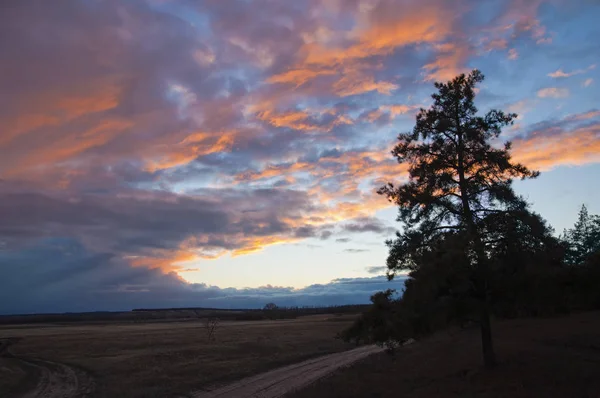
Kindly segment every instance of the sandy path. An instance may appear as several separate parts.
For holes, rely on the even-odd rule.
[[[284,367],[255,376],[246,378],[232,384],[209,391],[198,391],[189,395],[194,398],[251,398],[278,398],[291,391],[305,386],[323,377],[337,369],[351,364],[372,354],[383,351],[379,346],[365,346],[348,351],[327,355]]]
[[[22,387],[27,391],[20,397],[27,398],[63,398],[88,397],[92,395],[94,388],[93,378],[84,371],[61,363],[39,359],[27,358],[14,355],[9,351],[9,346],[15,343],[17,339],[13,340],[5,339],[4,341],[0,340],[0,355],[18,362],[30,375],[28,385]]]

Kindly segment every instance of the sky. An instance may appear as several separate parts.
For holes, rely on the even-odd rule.
[[[366,303],[374,291],[402,287],[402,278],[390,284],[385,280],[386,239],[394,237],[396,209],[374,191],[386,181],[405,182],[407,169],[389,154],[398,133],[411,131],[418,108],[430,106],[434,83],[477,68],[486,75],[475,100],[481,113],[493,108],[518,113],[518,120],[501,135],[513,142],[513,158],[542,173],[538,179],[515,183],[516,189],[559,233],[574,223],[579,205],[586,204],[592,213],[600,213],[600,41],[600,2],[593,0],[281,0],[87,0],[56,2],[40,0],[5,0],[0,5],[0,313],[59,312],[183,306],[260,307],[269,302],[284,305],[327,305]]]

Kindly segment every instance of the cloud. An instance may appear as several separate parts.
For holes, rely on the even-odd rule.
[[[104,272],[126,280],[126,270],[167,285],[188,286],[174,275],[226,254],[237,256],[258,252],[267,246],[316,238],[324,242],[335,234],[340,244],[352,240],[354,234],[391,235],[394,229],[374,218],[376,212],[391,205],[374,191],[385,182],[406,180],[407,164],[399,164],[389,153],[398,132],[411,130],[417,109],[429,106],[433,80],[446,80],[477,65],[489,76],[476,103],[484,109],[498,101],[525,110],[536,104],[536,117],[555,105],[534,99],[544,65],[569,65],[573,71],[556,70],[567,76],[591,70],[589,54],[598,53],[594,43],[550,41],[568,30],[569,24],[557,17],[564,7],[543,8],[541,1],[507,1],[493,7],[475,0],[338,1],[276,2],[265,0],[222,2],[89,1],[48,5],[43,1],[17,2],[0,12],[0,46],[3,50],[0,79],[4,100],[0,109],[0,199],[0,242],[14,254],[30,247],[32,257],[47,253],[35,245],[53,238],[76,241],[82,248],[82,263],[97,264],[98,279]],[[545,170],[557,165],[596,162],[597,118],[592,111],[534,125],[523,124],[510,132],[515,136],[515,157]],[[564,79],[564,86],[540,89],[539,97],[561,98],[573,94],[572,111],[582,103],[572,79]],[[64,261],[63,266],[43,275],[49,282],[81,267],[81,263]],[[590,11],[574,6],[569,14],[575,24]],[[520,56],[509,64],[501,62],[512,49],[519,49]],[[131,281],[123,290],[135,290],[136,281]],[[559,151],[568,144],[572,151]]]
[[[316,80],[320,81],[319,88],[342,97],[376,91],[383,94],[389,94],[399,86],[392,81],[377,81],[367,67],[373,64],[373,60],[391,54],[397,49],[420,43],[434,43],[444,40],[451,32],[453,19],[446,17],[442,5],[435,1],[417,2],[407,2],[403,7],[399,7],[391,1],[382,1],[369,8],[362,9],[350,7],[341,13],[356,18],[357,22],[354,28],[331,33],[326,35],[304,35],[304,45],[298,50],[298,61],[290,68],[273,75],[267,80],[271,83],[285,85],[298,88]],[[446,63],[434,66],[436,70],[446,67]],[[319,4],[315,10],[327,15],[321,8]]]
[[[591,110],[583,113],[569,115],[562,119],[543,122],[532,126],[523,136],[513,140],[514,146],[513,156],[518,161],[523,163],[529,167],[535,169],[547,170],[562,165],[580,165],[600,161],[600,110]]]
[[[514,60],[518,59],[519,55],[517,50],[513,48],[509,50],[508,55],[508,59],[510,60]]]
[[[404,115],[412,112],[418,109],[415,105],[395,104],[389,105],[381,105],[376,109],[367,112],[361,116],[366,120],[370,122],[379,122],[384,120],[384,118],[386,122],[391,122],[400,115]]]
[[[371,274],[380,274],[385,273],[386,270],[387,272],[387,267],[385,266],[368,266],[370,267],[366,267],[367,272]]]
[[[548,74],[549,77],[556,78],[563,78],[572,76],[578,74],[583,73],[583,71],[581,70],[574,71],[569,73],[565,73],[562,69],[559,69],[554,72]]]
[[[335,126],[343,124],[353,124],[353,120],[342,114],[337,114],[335,109],[321,109],[312,111],[304,110],[291,110],[279,112],[267,109],[259,112],[256,115],[258,119],[266,122],[272,126],[276,127],[289,128],[300,131],[321,133],[331,131]]]
[[[582,87],[587,87],[591,86],[594,80],[591,78],[589,78],[585,80],[582,85],[584,86]]]
[[[395,229],[386,225],[380,220],[376,218],[368,217],[363,217],[352,220],[353,222],[346,223],[342,225],[342,230],[348,232],[371,232],[381,234],[393,234],[395,231]]]
[[[135,308],[164,308],[197,306],[227,308],[261,308],[266,302],[274,302],[284,306],[358,304],[368,303],[371,294],[389,288],[401,288],[403,279],[388,283],[385,277],[341,278],[326,284],[313,284],[300,289],[270,286],[243,289],[223,288],[201,284],[191,284],[182,280],[174,273],[164,274],[158,270],[131,267],[126,263],[106,253],[90,253],[79,242],[65,238],[53,238],[39,241],[20,250],[0,252],[0,276],[5,283],[0,293],[0,314],[42,312],[90,311],[107,310],[129,310]]]
[[[370,251],[367,249],[363,249],[351,248],[347,248],[349,249],[344,249],[344,252],[353,253],[357,253],[366,252]]]
[[[596,65],[592,64],[587,68],[574,70],[570,72],[565,72],[561,69],[560,68],[554,72],[548,74],[549,77],[556,78],[565,78],[581,74],[583,74],[591,70],[595,69]]]
[[[122,257],[133,258],[132,265],[143,265],[153,268],[173,269],[173,263],[183,260],[218,256],[230,250],[234,255],[260,250],[266,245],[291,241],[312,236],[322,236],[323,230],[318,227],[297,226],[293,221],[312,207],[304,194],[284,189],[265,189],[246,193],[234,191],[219,191],[216,197],[207,192],[199,196],[185,196],[166,193],[140,192],[119,197],[100,195],[90,195],[68,198],[32,193],[7,193],[1,196],[0,214],[4,222],[0,230],[0,238],[14,245],[18,245],[37,239],[55,236],[76,236],[90,248]],[[261,202],[262,208],[247,204]]]
[[[465,43],[444,43],[433,46],[437,52],[435,60],[423,66],[425,73],[425,81],[440,81],[445,82],[450,80],[458,74],[467,72],[468,70],[465,65],[467,59],[471,53],[471,49]]]
[[[565,98],[569,96],[569,90],[566,88],[547,87],[549,88],[544,88],[537,91],[537,96],[541,98]]]

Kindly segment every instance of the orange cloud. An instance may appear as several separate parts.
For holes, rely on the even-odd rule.
[[[198,157],[214,153],[229,151],[234,145],[236,136],[238,135],[238,131],[229,131],[227,132],[200,132],[192,133],[186,137],[176,145],[170,146],[164,150],[159,158],[146,160],[146,170],[153,172],[186,164]]]
[[[80,117],[113,109],[118,105],[119,87],[111,82],[104,80],[99,80],[98,82],[90,83],[88,87],[66,87],[56,92],[39,92],[34,95],[27,95],[22,98],[14,100],[10,105],[12,111],[9,118],[2,120],[3,128],[0,138],[0,146],[6,145],[17,137],[43,127],[57,126],[71,122]]]
[[[289,177],[292,173],[305,172],[314,169],[314,165],[309,163],[301,162],[293,162],[293,163],[277,165],[268,165],[259,171],[246,171],[235,176],[234,179],[239,182],[243,181],[246,182],[256,181],[280,176]]]
[[[320,76],[335,75],[337,72],[333,70],[326,70],[328,69],[318,70],[305,68],[303,69],[295,69],[291,70],[269,77],[267,80],[268,83],[276,83],[289,84],[293,85],[297,88],[307,82],[316,78]]]
[[[436,45],[434,47],[438,52],[436,59],[432,62],[423,66],[425,73],[425,81],[448,81],[455,77],[458,74],[467,72],[467,68],[464,66],[466,60],[470,53],[470,51],[466,46],[456,43],[445,43]]]
[[[158,249],[145,252],[141,254],[129,255],[125,255],[124,259],[128,261],[133,267],[144,267],[154,269],[159,269],[165,273],[173,272],[178,273],[184,271],[189,268],[189,263],[196,265],[199,261],[216,259],[228,253],[234,257],[259,252],[269,246],[280,244],[297,242],[303,238],[285,235],[247,236],[243,234],[235,234],[220,237],[229,242],[237,248],[230,250],[210,246],[206,236],[192,236],[182,242],[178,249]],[[296,227],[304,226],[298,221]]]
[[[305,46],[303,50],[308,54],[304,62],[309,65],[334,66],[344,64],[345,62],[364,59],[376,55],[384,55],[389,54],[396,48],[418,43],[432,43],[442,40],[450,31],[451,25],[448,19],[442,17],[442,9],[427,9],[408,11],[397,19],[382,24],[372,21],[370,26],[350,32],[349,36],[355,38],[354,43],[346,48],[330,48],[312,43]]]
[[[256,118],[269,124],[275,127],[289,128],[302,131],[311,132],[329,132],[333,127],[344,124],[354,124],[353,120],[347,116],[342,114],[338,114],[335,109],[312,109],[279,111],[275,109],[276,104],[269,101],[265,101],[261,103],[253,105],[251,108],[255,113]],[[319,120],[326,115],[335,117],[324,124]]]
[[[258,252],[262,250],[266,247],[275,245],[280,244],[293,243],[302,239],[297,237],[273,236],[264,236],[262,237],[247,238],[242,241],[242,247],[238,249],[233,250],[231,254],[233,258],[234,257]]]
[[[515,140],[514,145],[514,151],[513,155],[515,159],[533,169],[546,170],[559,166],[566,165],[579,165],[596,162],[600,162],[600,123],[595,125],[576,129],[566,134],[544,134],[543,132],[525,140]]]
[[[392,91],[398,88],[399,86],[390,82],[382,81],[376,82],[373,77],[364,74],[360,72],[346,73],[337,81],[332,86],[333,90],[338,96],[343,97],[359,94],[372,91],[376,91],[381,94],[390,95]]]
[[[384,105],[380,106],[375,110],[366,115],[366,119],[371,122],[375,121],[388,112],[392,119],[404,114],[408,113],[418,108],[417,106],[409,105],[397,104],[392,105]]]
[[[299,111],[291,111],[277,114],[272,111],[267,110],[257,114],[258,118],[266,121],[270,124],[276,127],[287,127],[299,130],[310,130],[314,128],[312,124],[307,122],[307,120],[310,116],[307,112]]]
[[[56,131],[54,127],[49,127],[49,139],[42,140],[38,141],[36,146],[30,146],[28,150],[20,153],[14,157],[5,157],[0,160],[0,168],[3,169],[6,176],[14,176],[30,172],[32,169],[46,165],[55,165],[56,163],[66,161],[85,151],[102,145],[132,126],[132,122],[127,120],[115,119],[107,119],[83,130],[74,130],[69,133],[62,131]]]
[[[416,4],[412,6],[406,5],[402,13],[395,18],[382,19],[376,16],[371,19],[358,14],[359,24],[351,31],[345,32],[345,45],[332,45],[329,41],[332,34],[327,35],[321,41],[311,36],[305,38],[305,43],[297,54],[302,59],[289,70],[270,77],[267,81],[271,83],[289,84],[297,88],[302,85],[319,77],[326,76],[332,77],[331,91],[340,96],[347,96],[372,91],[388,94],[398,86],[394,83],[385,81],[375,81],[374,77],[360,65],[370,57],[388,55],[398,48],[416,43],[434,43],[442,41],[451,31],[451,20],[439,6],[427,6]]]
[[[182,267],[181,263],[196,261],[200,259],[198,255],[192,252],[180,250],[154,250],[146,254],[128,255],[124,256],[124,260],[128,260],[129,264],[135,267],[144,267],[152,269],[159,269],[166,273],[173,272],[178,272]]]

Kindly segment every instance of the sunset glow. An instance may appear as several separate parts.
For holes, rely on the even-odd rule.
[[[75,1],[9,1],[0,5],[0,292],[0,313],[130,308],[144,306],[261,306],[268,301],[300,305],[364,303],[371,293],[387,286],[382,270],[386,254],[385,240],[394,235],[396,210],[374,191],[388,181],[403,182],[407,170],[389,154],[398,133],[411,130],[418,109],[429,106],[434,81],[446,80],[477,67],[487,76],[476,101],[482,112],[493,107],[520,114],[515,124],[503,134],[513,142],[513,158],[543,173],[540,179],[515,186],[558,231],[572,224],[579,205],[586,202],[591,212],[600,213],[600,90],[599,3],[587,1],[545,0],[313,0],[299,1],[175,0]],[[130,292],[122,286],[144,287]]]

